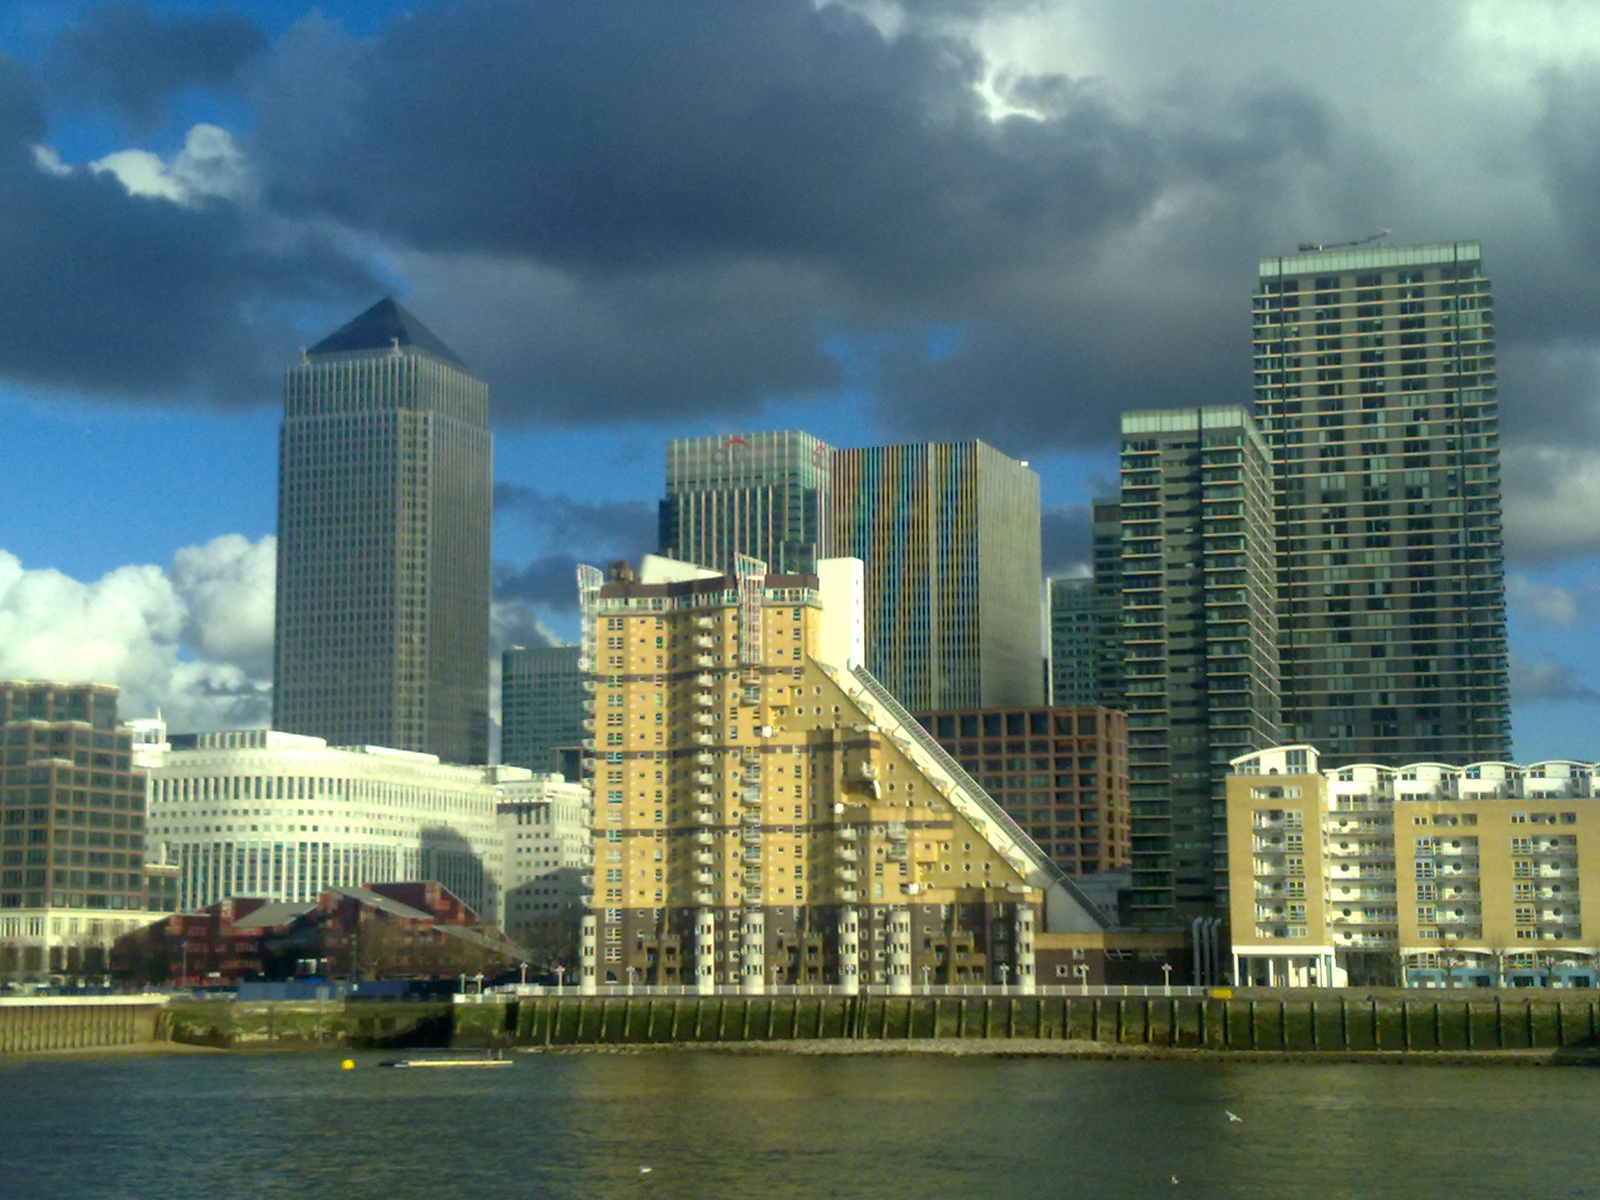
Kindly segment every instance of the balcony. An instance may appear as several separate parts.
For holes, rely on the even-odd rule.
[[[704,654],[698,654],[693,657],[692,661],[698,667],[705,668],[709,668],[716,665],[716,661],[714,655]]]
[[[717,702],[717,698],[709,692],[697,692],[694,697],[694,703],[698,706],[706,708],[710,708],[715,706]]]
[[[697,883],[704,885],[711,885],[714,881],[714,874],[712,870],[708,869],[696,870],[695,876]]]
[[[709,889],[701,889],[695,892],[696,903],[703,905],[710,905],[714,903],[716,898],[715,893]]]
[[[703,712],[698,712],[693,715],[693,719],[695,723],[703,727],[708,727],[716,724],[716,718],[715,714]]]
[[[853,902],[859,900],[859,892],[854,888],[840,888],[837,893],[841,901],[848,902]]]
[[[762,839],[762,832],[759,826],[747,826],[743,831],[743,841],[747,844],[759,844]]]
[[[586,678],[580,681],[580,687],[584,692],[593,693],[596,687],[595,681],[591,678]]]
[[[696,771],[693,776],[694,783],[704,786],[713,786],[717,781],[717,777],[714,772],[704,771]]]
[[[860,833],[858,828],[852,826],[840,827],[836,835],[841,839],[847,841],[854,841],[859,839]]]
[[[716,681],[716,677],[709,673],[701,673],[695,676],[694,683],[701,688],[710,688],[714,686]]]
[[[717,760],[717,756],[711,752],[701,751],[694,754],[694,761],[699,764],[706,765],[714,764]]]
[[[759,886],[762,878],[761,870],[755,869],[743,871],[741,878],[744,884],[751,886]]]
[[[701,745],[710,745],[715,744],[717,740],[716,735],[710,732],[701,731],[694,733],[693,738],[694,742]]]
[[[837,852],[839,859],[846,862],[855,862],[858,858],[858,852],[852,847],[841,847]]]
[[[580,723],[583,730],[590,733],[594,732],[595,728],[595,720],[591,717],[585,717]]]
[[[847,866],[838,868],[838,875],[841,880],[853,883],[858,879],[859,875],[858,871],[854,867]]]
[[[761,750],[757,747],[746,747],[741,752],[741,758],[744,763],[760,763],[762,756]]]
[[[760,768],[746,768],[742,774],[742,779],[745,784],[755,785],[760,783],[762,778]]]
[[[694,625],[698,628],[707,629],[714,628],[716,624],[716,618],[708,615],[699,615],[694,618]]]
[[[705,649],[713,648],[716,644],[715,640],[711,635],[696,635],[692,640],[692,644],[698,648]]]
[[[709,830],[702,829],[696,831],[694,835],[694,841],[700,845],[711,845],[715,844],[717,839],[716,834]]]
[[[695,815],[695,821],[702,825],[710,825],[715,824],[717,820],[717,816],[714,812],[707,810],[700,810]]]

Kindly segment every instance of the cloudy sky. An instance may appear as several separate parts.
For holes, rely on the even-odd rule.
[[[1036,465],[1044,479],[1046,563],[1064,574],[1086,559],[1085,502],[1113,479],[1116,413],[1131,408],[1249,399],[1249,296],[1259,257],[1390,228],[1397,243],[1480,238],[1497,305],[1517,756],[1600,758],[1600,370],[1600,6],[1563,0],[1346,0],[1341,4],[1242,5],[1214,0],[589,0],[479,0],[85,4],[70,0],[6,0],[0,17],[0,675],[106,679],[124,686],[128,716],[155,709],[190,729],[264,721],[269,673],[276,422],[281,370],[295,351],[393,292],[490,382],[497,435],[497,636],[508,642],[573,631],[571,565],[650,549],[665,437],[798,427],[838,444],[981,437]]]

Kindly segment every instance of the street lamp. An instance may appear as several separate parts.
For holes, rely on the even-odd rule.
[[[921,969],[923,985],[925,990],[929,988],[931,968],[927,965],[923,965]]]
[[[1164,994],[1170,995],[1170,978],[1172,967],[1170,963],[1164,962],[1161,967],[1163,973],[1164,983]]]
[[[626,968],[628,992],[631,994],[633,992],[635,976],[638,969],[631,965]]]
[[[520,982],[522,986],[526,986],[527,982],[527,972],[529,964],[525,961],[520,963]]]
[[[180,939],[180,944],[182,952],[182,971],[180,976],[179,987],[185,987],[188,975],[188,939]]]
[[[558,980],[558,989],[564,985],[564,976],[566,968],[563,964],[557,964],[555,970]]]
[[[1087,963],[1081,963],[1074,966],[1073,970],[1078,978],[1080,988],[1086,988],[1089,969]]]
[[[1000,977],[1000,985],[1003,990],[1007,987],[1009,968],[1008,964],[1002,963],[998,965],[998,970]]]

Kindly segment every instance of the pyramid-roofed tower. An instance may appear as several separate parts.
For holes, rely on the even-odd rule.
[[[361,354],[407,348],[416,349],[466,370],[466,364],[435,334],[416,317],[391,297],[385,297],[370,308],[311,347],[307,352],[312,357]]]

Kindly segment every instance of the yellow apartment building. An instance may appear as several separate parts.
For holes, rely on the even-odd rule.
[[[989,796],[919,727],[863,667],[862,566],[856,559],[823,560],[814,575],[769,575],[763,563],[743,557],[732,576],[649,555],[637,571],[626,564],[580,569],[584,664],[590,696],[585,748],[594,795],[594,852],[590,911],[580,935],[581,987],[634,983],[762,993],[768,986],[803,984],[909,991],[916,985],[968,982],[1035,986],[1034,934],[1041,929],[1103,931],[1107,922]]]
[[[1600,805],[1593,804],[1595,764],[1561,760],[1529,764],[1488,762],[1457,766],[1424,762],[1394,767],[1359,763],[1321,772],[1316,749],[1302,744],[1260,751],[1234,759],[1226,788],[1234,977],[1243,985],[1334,986],[1396,982],[1411,986],[1594,986],[1600,973],[1600,909],[1591,910],[1586,927],[1579,886],[1583,855],[1600,862]]]

